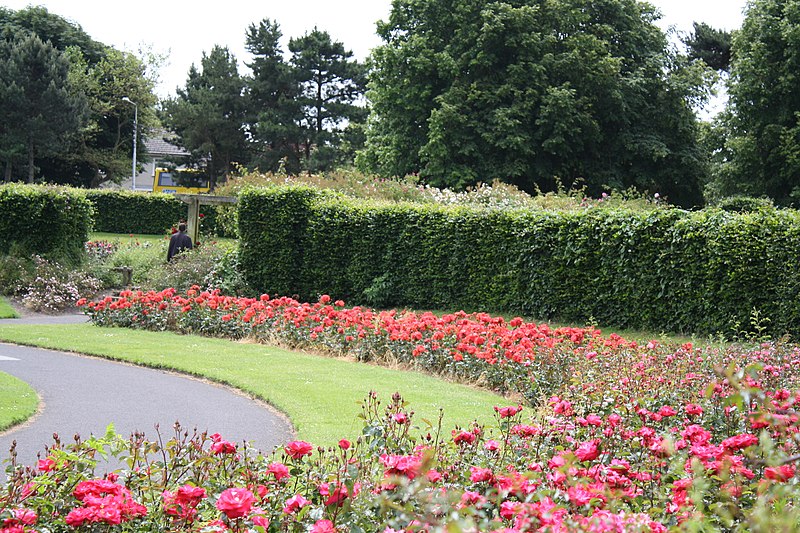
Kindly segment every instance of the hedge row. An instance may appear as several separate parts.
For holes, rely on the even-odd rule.
[[[25,185],[13,183],[0,186],[0,253],[13,253],[17,255],[30,255],[37,254],[53,259],[69,262],[79,261],[90,232],[93,213],[92,205],[81,191],[67,188]]]
[[[501,311],[548,319],[583,322],[593,319],[604,324],[661,331],[730,333],[749,324],[753,309],[768,319],[771,332],[800,334],[800,216],[797,211],[767,210],[743,214],[714,210],[687,212],[679,210],[634,211],[620,210],[595,210],[579,213],[487,210],[399,204],[384,205],[335,197],[302,186],[245,191],[239,205],[241,265],[249,282],[266,293],[313,298],[323,293],[352,302],[384,306]]]
[[[173,195],[160,193],[139,193],[131,191],[111,190],[92,190],[86,192],[87,198],[94,204],[96,213],[94,224],[95,231],[113,233],[162,234],[166,233],[181,220],[186,220],[189,206]],[[216,210],[214,206],[201,206],[201,212],[204,216],[202,228],[205,232],[218,234]]]

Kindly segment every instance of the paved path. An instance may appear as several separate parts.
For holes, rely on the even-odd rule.
[[[15,376],[31,385],[38,393],[43,404],[40,414],[26,424],[0,435],[0,458],[5,459],[12,441],[16,440],[19,462],[31,465],[36,459],[36,454],[52,441],[53,432],[58,433],[63,442],[71,442],[75,432],[85,438],[91,434],[104,435],[107,424],[114,423],[117,433],[126,436],[137,430],[154,439],[154,425],[159,423],[163,435],[169,436],[176,421],[185,427],[219,433],[228,440],[241,442],[247,440],[261,450],[267,451],[291,439],[292,429],[287,420],[260,402],[254,401],[227,388],[173,373],[54,351],[0,343],[0,370]],[[14,323],[72,323],[86,320],[80,314],[60,317],[30,317],[14,320]]]

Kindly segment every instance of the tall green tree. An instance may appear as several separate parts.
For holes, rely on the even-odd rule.
[[[44,42],[49,42],[55,49],[65,52],[70,48],[78,48],[91,65],[99,61],[105,56],[107,46],[92,39],[79,25],[69,21],[58,15],[49,12],[46,8],[39,6],[29,6],[23,9],[16,11],[0,6],[0,34],[8,40],[20,32],[37,35]]]
[[[708,189],[710,196],[717,197],[735,194],[772,197],[779,205],[800,205],[800,78],[796,75],[800,70],[800,0],[754,0],[749,3],[742,28],[734,35],[733,44],[728,106],[721,121],[725,143],[714,152],[718,165]]]
[[[6,178],[10,175],[13,161],[23,148],[27,159],[27,182],[34,182],[36,158],[65,152],[69,145],[68,139],[77,135],[84,124],[88,113],[85,95],[69,83],[70,62],[65,55],[32,34],[19,33],[12,39],[3,41],[0,58],[0,122],[3,126],[0,136],[4,145],[0,147],[0,151],[6,158]]]
[[[333,41],[329,33],[315,29],[303,36],[289,40],[289,46],[292,56],[290,61],[301,90],[298,100],[301,112],[299,123],[303,132],[302,151],[306,169],[311,172],[328,170],[342,163],[340,148],[345,128],[350,124],[363,122],[366,115],[364,106],[357,103],[364,95],[366,80],[366,68],[353,58],[353,54],[340,41]]]
[[[134,106],[122,99],[127,98],[138,105],[138,154],[144,154],[143,133],[156,128],[158,123],[155,111],[157,99],[154,93],[155,81],[148,71],[148,66],[134,54],[109,48],[101,60],[90,66],[80,50],[73,48],[69,50],[72,83],[86,93],[89,109],[89,119],[69,152],[60,158],[49,160],[49,177],[51,181],[94,188],[103,180],[119,181],[131,175],[132,139],[134,124]]]
[[[300,85],[291,66],[285,59],[279,42],[282,36],[278,23],[266,18],[256,24],[251,24],[246,30],[246,49],[254,57],[247,65],[253,73],[247,80],[247,130],[250,137],[251,164],[264,171],[277,171],[281,165],[295,174],[300,168],[298,147],[302,138],[299,123],[301,109],[299,101]]]
[[[667,195],[674,201],[689,205],[702,201],[698,179],[706,172],[705,160],[697,145],[698,125],[691,105],[703,96],[705,70],[671,53],[666,37],[654,23],[658,15],[651,5],[633,0],[533,0],[474,2],[467,0],[394,0],[389,20],[377,27],[384,44],[373,51],[368,96],[372,110],[367,129],[367,147],[358,157],[359,167],[391,177],[416,172],[429,183],[457,188],[497,178],[529,190],[552,190],[559,181],[567,185],[583,182],[595,193],[605,186],[621,188],[635,187]]]
[[[69,144],[69,148],[37,158],[37,178],[52,182],[91,187],[103,180],[118,181],[130,174],[134,108],[122,100],[126,96],[139,105],[139,154],[144,154],[143,133],[156,125],[154,84],[154,74],[160,60],[157,55],[150,53],[133,54],[119,51],[94,40],[78,25],[40,7],[28,7],[18,11],[0,7],[0,35],[8,42],[20,35],[34,35],[64,54],[69,61],[69,84],[74,92],[86,94],[88,105],[88,118],[78,133],[64,138]],[[8,154],[0,154],[4,161],[15,160],[14,165],[19,165],[20,153],[18,148]],[[6,179],[11,178],[11,166],[6,164]],[[0,125],[0,137],[9,129]],[[15,139],[23,144],[23,139]]]
[[[715,70],[727,72],[730,67],[732,43],[732,32],[716,29],[705,23],[693,22],[693,32],[681,40],[687,46],[689,58],[703,60],[707,65]]]
[[[200,71],[192,64],[185,87],[177,89],[177,97],[164,103],[164,118],[166,123],[178,136],[178,143],[193,154],[196,162],[204,168],[211,177],[213,187],[218,181],[223,181],[232,169],[232,164],[245,162],[246,152],[244,125],[245,121],[245,80],[239,75],[236,59],[226,47],[215,46],[208,55],[203,53]]]

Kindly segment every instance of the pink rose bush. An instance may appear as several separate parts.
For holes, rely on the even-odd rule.
[[[102,440],[105,450],[126,460],[127,469],[99,476],[94,473],[97,442],[50,446],[43,469],[11,465],[8,484],[0,491],[0,532],[87,530],[122,531],[348,532],[354,530],[386,532],[482,532],[648,532],[708,530],[791,530],[800,518],[796,462],[800,456],[800,417],[795,410],[800,393],[767,386],[794,380],[792,372],[776,373],[774,364],[728,370],[704,386],[710,394],[698,394],[683,405],[669,402],[670,411],[654,407],[669,399],[670,389],[647,389],[650,396],[626,397],[631,404],[609,405],[614,394],[628,395],[630,388],[612,391],[569,385],[534,412],[514,404],[496,407],[494,425],[425,429],[414,426],[413,413],[397,394],[384,406],[373,392],[362,405],[365,427],[361,436],[324,446],[294,440],[266,455],[244,445],[233,455],[214,451],[222,436],[180,432],[164,445],[170,459],[163,463],[158,439],[150,443],[140,436]],[[755,350],[773,362],[800,360],[797,349],[772,346]],[[702,416],[692,405],[702,405]]]
[[[443,533],[447,531],[506,533],[540,532],[792,531],[800,521],[797,463],[800,458],[800,347],[783,342],[701,349],[691,345],[637,344],[616,336],[604,337],[592,329],[556,329],[479,314],[434,315],[346,309],[343,302],[324,298],[312,305],[279,298],[239,299],[195,291],[180,296],[168,290],[161,293],[124,293],[122,298],[85,304],[95,323],[159,329],[173,324],[182,331],[238,338],[275,338],[377,361],[386,350],[424,368],[445,372],[513,394],[507,404],[494,407],[495,423],[486,426],[470,423],[448,428],[416,423],[413,410],[397,394],[385,403],[371,392],[362,406],[363,431],[326,444],[295,440],[266,453],[226,441],[223,436],[176,431],[173,439],[116,438],[65,445],[57,440],[34,468],[9,463],[7,485],[0,490],[0,532],[47,531],[165,531]],[[105,474],[96,467],[97,447],[122,459],[126,469]]]

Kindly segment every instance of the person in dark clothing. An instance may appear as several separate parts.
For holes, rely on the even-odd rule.
[[[168,250],[167,261],[169,262],[175,255],[184,251],[192,249],[193,245],[192,240],[186,233],[187,228],[185,223],[180,223],[178,227],[178,232],[172,235]]]

